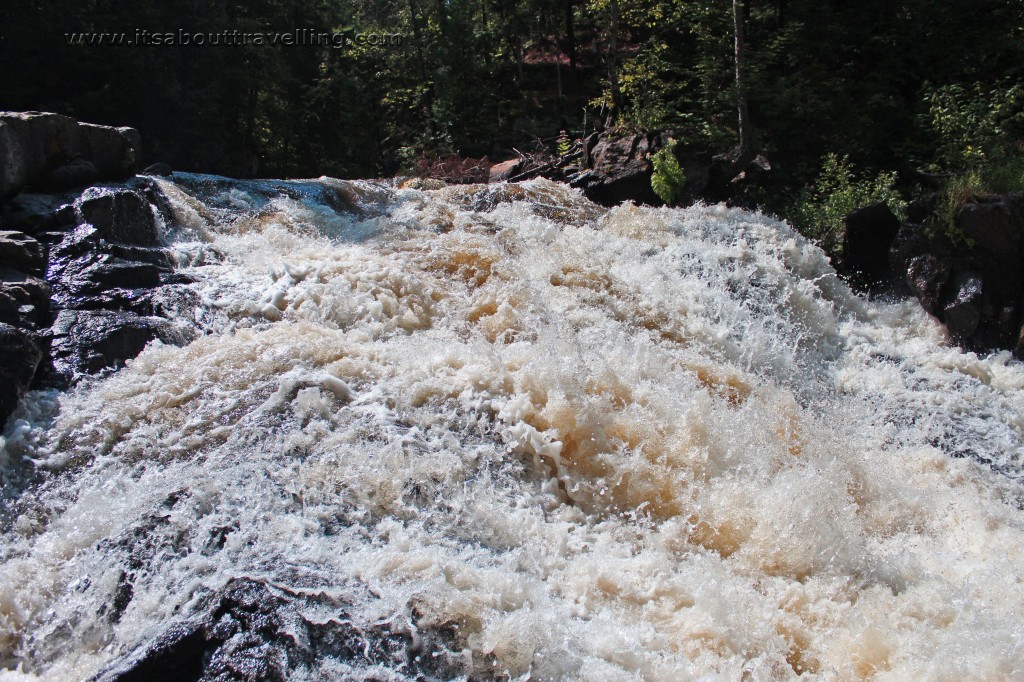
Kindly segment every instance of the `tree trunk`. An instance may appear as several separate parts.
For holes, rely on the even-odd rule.
[[[612,100],[612,105],[606,119],[606,127],[613,127],[615,118],[620,110],[622,97],[618,78],[617,61],[618,44],[617,43],[619,18],[618,0],[610,0],[609,7],[609,29],[610,35],[607,62],[608,74]]]
[[[743,30],[744,20],[744,5],[743,0],[733,0],[734,37],[735,41],[735,74],[738,104],[738,120],[740,151],[737,162],[743,161],[744,167],[753,157],[753,145],[751,134],[745,75],[745,47]]]

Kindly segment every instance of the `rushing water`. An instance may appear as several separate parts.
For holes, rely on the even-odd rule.
[[[172,213],[167,238],[202,301],[191,321],[204,334],[185,348],[153,344],[124,369],[62,395],[31,393],[4,437],[8,493],[0,550],[0,680],[82,680],[202,611],[211,594],[236,577],[256,579],[291,600],[306,621],[397,632],[438,662],[426,678],[631,680],[742,679],[1024,679],[1024,494],[1024,368],[1005,353],[981,357],[952,348],[941,327],[911,302],[867,302],[839,281],[823,253],[783,222],[720,206],[666,209],[594,206],[564,186],[548,182],[417,190],[377,182],[240,183],[199,176],[160,181]],[[321,655],[290,665],[289,679],[412,679],[411,659]],[[17,497],[13,492],[30,472],[34,483]]]

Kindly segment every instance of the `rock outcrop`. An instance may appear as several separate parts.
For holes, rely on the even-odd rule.
[[[119,128],[81,123],[69,117],[47,112],[0,112],[0,202],[27,188],[45,191],[61,191],[99,181],[126,179],[136,172],[141,150],[141,138],[133,128]]]
[[[888,262],[895,284],[917,297],[924,309],[945,323],[953,339],[965,348],[980,351],[1011,348],[1018,358],[1024,359],[1024,235],[1024,192],[1003,195],[977,196],[966,202],[955,214],[952,224],[943,224],[936,215],[939,199],[936,194],[915,202],[908,208],[908,221],[900,225],[888,248]],[[871,257],[876,257],[879,244],[874,243]],[[879,242],[885,236],[879,231]]]
[[[122,179],[134,171],[140,145],[135,130],[82,124],[63,116],[33,112],[0,114],[0,424],[4,423],[30,387],[67,387],[87,375],[121,366],[156,338],[167,343],[188,342],[191,331],[168,321],[198,304],[184,277],[174,271],[174,258],[162,242],[161,198],[152,180],[138,177],[121,184],[84,185],[103,179]]]

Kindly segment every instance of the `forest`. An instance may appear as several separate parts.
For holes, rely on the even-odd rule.
[[[278,0],[201,2],[197,0],[29,0],[3,9],[1,110],[49,110],[92,122],[136,127],[145,139],[145,160],[168,162],[173,168],[243,177],[375,177],[422,173],[438,158],[495,161],[532,153],[574,154],[584,136],[607,128],[669,132],[682,146],[721,155],[738,148],[761,154],[772,164],[771,178],[744,190],[746,200],[819,232],[835,215],[869,199],[888,198],[895,206],[921,188],[948,184],[1005,191],[1021,188],[1024,116],[1024,4],[1017,0],[870,0],[858,3],[810,0],[751,0],[688,2],[671,0]],[[70,32],[294,32],[302,29],[347,37],[332,44],[71,44]],[[398,36],[390,45],[353,37]]]

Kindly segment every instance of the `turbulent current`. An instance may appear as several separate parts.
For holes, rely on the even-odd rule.
[[[201,303],[176,322],[200,333],[184,348],[153,342],[123,369],[81,382],[69,393],[31,392],[9,423],[0,450],[6,483],[0,530],[0,681],[115,679],[160,642],[223,615],[229,585],[257,585],[273,608],[268,623],[203,635],[225,650],[255,667],[223,665],[215,679],[365,680],[547,680],[1024,679],[1024,367],[1004,352],[984,357],[958,350],[916,303],[867,301],[839,280],[822,251],[781,221],[724,206],[599,208],[568,187],[546,181],[420,189],[384,182],[244,182],[179,174],[158,183],[166,201],[165,239]]]

